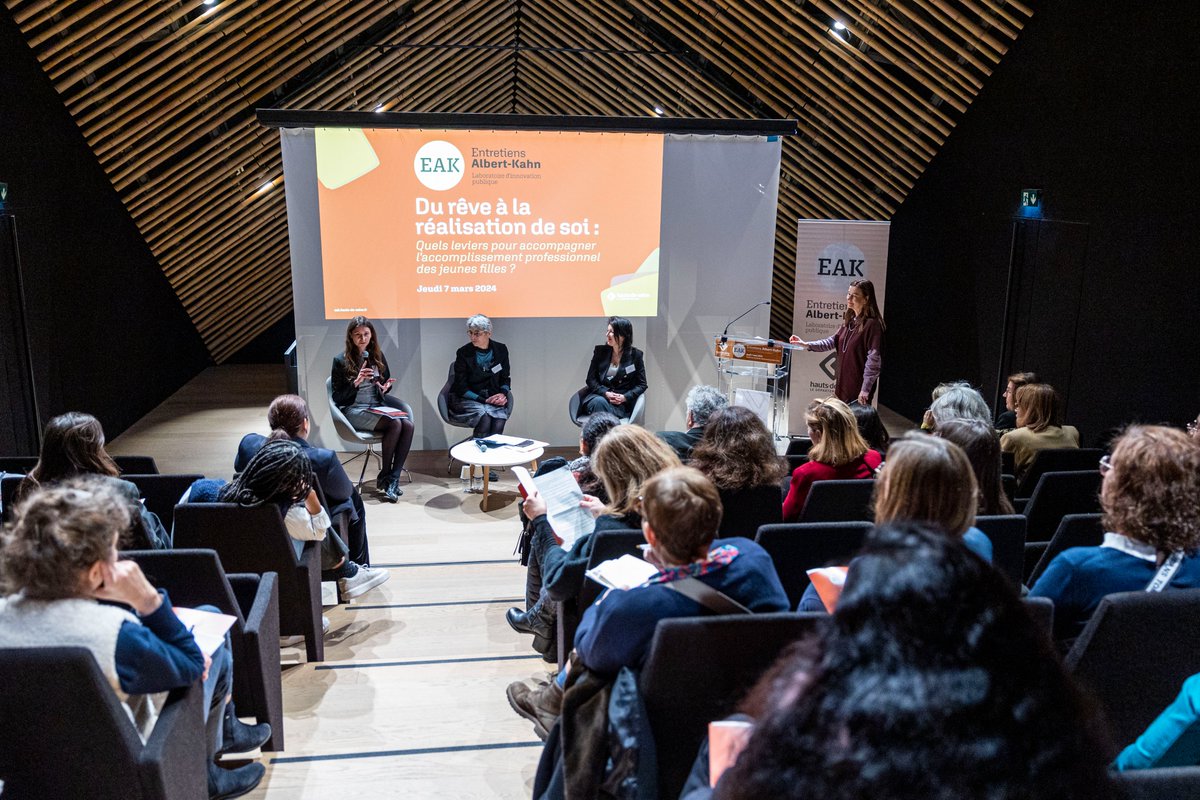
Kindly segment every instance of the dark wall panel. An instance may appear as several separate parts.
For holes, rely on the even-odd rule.
[[[1191,85],[1200,73],[1200,19],[1182,2],[1156,8],[1156,16],[1171,20],[1170,31],[1138,19],[1126,8],[1073,0],[1056,0],[1040,9],[963,120],[893,218],[888,293],[889,337],[881,401],[916,420],[928,401],[928,392],[937,381],[963,377],[980,386],[990,401],[995,395],[1011,238],[1021,188],[1043,188],[1045,218],[1086,224],[1086,236],[1059,237],[1039,268],[1038,281],[1059,279],[1073,284],[1047,293],[1076,324],[1055,326],[1056,335],[1030,341],[1019,369],[1048,370],[1069,396],[1067,420],[1080,426],[1087,444],[1111,427],[1134,420],[1184,422],[1200,412],[1200,358],[1192,316],[1200,300],[1200,281],[1196,280],[1200,235],[1196,196],[1199,174],[1193,125],[1200,116],[1200,96]]]
[[[85,410],[99,417],[111,439],[205,368],[210,360],[201,340],[95,158],[23,39],[7,10],[0,6],[0,182],[9,183],[9,209],[17,219],[37,397],[43,419],[68,410]]]

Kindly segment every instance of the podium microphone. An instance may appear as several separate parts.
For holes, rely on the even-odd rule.
[[[731,325],[746,316],[757,308],[761,306],[770,304],[770,300],[764,300],[756,304],[728,322],[723,331],[720,338],[723,345],[727,340],[727,334]]]

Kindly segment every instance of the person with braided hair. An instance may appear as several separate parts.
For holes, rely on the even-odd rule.
[[[314,487],[315,479],[310,460],[302,447],[285,436],[270,439],[251,459],[245,469],[229,483],[212,479],[203,479],[193,482],[182,502],[224,502],[247,506],[274,504],[279,508],[298,555],[302,552],[305,541],[321,541],[323,580],[337,580],[342,598],[354,598],[387,581],[390,575],[387,571],[358,565],[348,557],[348,548],[338,535],[330,529],[331,519],[320,503]]]

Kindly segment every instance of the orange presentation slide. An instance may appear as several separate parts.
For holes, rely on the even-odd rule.
[[[387,319],[466,317],[477,312],[496,317],[654,316],[657,312],[663,140],[660,134],[561,132],[319,128],[315,130],[325,311],[328,320],[362,315]]]

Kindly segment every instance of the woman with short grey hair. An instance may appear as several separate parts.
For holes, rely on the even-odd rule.
[[[476,314],[467,319],[467,329],[470,341],[456,352],[454,375],[448,402],[451,419],[458,424],[474,426],[474,438],[485,438],[493,434],[502,433],[511,409],[510,363],[507,348],[504,344],[491,339],[492,322],[486,315]]]
[[[978,391],[968,385],[952,385],[946,392],[932,402],[930,409],[934,430],[943,423],[952,419],[971,419],[983,421],[991,425],[992,421],[991,411]]]

